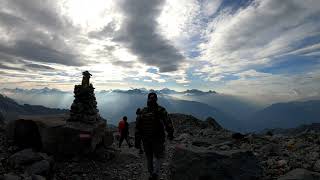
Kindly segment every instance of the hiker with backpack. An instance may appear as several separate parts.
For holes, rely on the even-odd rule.
[[[130,144],[129,137],[129,125],[127,121],[127,117],[125,115],[122,120],[119,123],[118,128],[120,136],[119,144],[119,148],[121,148],[121,143],[122,145],[123,140],[127,140],[126,141],[130,149],[133,146]]]
[[[148,94],[147,107],[143,108],[137,116],[136,122],[135,137],[135,147],[140,149],[139,145],[142,139],[143,146],[147,159],[148,171],[150,174],[149,180],[155,180],[159,178],[159,174],[161,162],[159,161],[165,156],[165,131],[167,132],[167,136],[169,140],[173,140],[173,133],[174,131],[172,123],[165,108],[161,107],[157,102],[157,94],[153,92]],[[155,161],[153,165],[153,160]]]

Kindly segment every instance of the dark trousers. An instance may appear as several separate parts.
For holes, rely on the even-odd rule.
[[[158,174],[160,169],[160,164],[161,164],[160,160],[164,157],[164,153],[165,149],[164,143],[148,141],[143,141],[143,146],[146,156],[147,160],[148,172],[151,174]],[[154,162],[154,156],[155,158],[155,165]]]
[[[119,148],[120,148],[123,141],[126,140],[127,143],[129,147],[133,146],[130,144],[129,137],[128,133],[122,133],[120,136],[119,144]]]

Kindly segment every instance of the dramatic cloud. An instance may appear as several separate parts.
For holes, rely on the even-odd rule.
[[[73,65],[78,66],[84,64],[77,54],[77,51],[68,45],[66,41],[71,33],[76,30],[65,18],[60,15],[55,4],[51,1],[43,1],[40,3],[36,0],[27,1],[17,0],[7,1],[1,0],[2,7],[0,9],[0,31],[2,34],[0,37],[0,52],[7,55],[19,57],[25,59],[41,62],[55,63],[67,65]]]
[[[311,98],[319,98],[320,94],[319,90],[320,86],[320,76],[319,65],[312,71],[308,72],[304,74],[293,75],[287,74],[278,74],[276,75],[268,73],[260,73],[253,70],[249,70],[238,74],[240,78],[236,80],[231,80],[226,83],[224,92],[236,94],[253,98],[259,102],[271,104],[275,102],[291,101],[292,100]],[[237,87],[236,89],[233,87]]]
[[[12,70],[25,71],[25,69],[17,67],[5,65],[1,63],[0,64],[0,69],[8,70]]]
[[[68,54],[67,52],[61,52],[57,50],[51,48],[31,41],[16,41],[14,45],[12,46],[1,46],[0,44],[0,51],[7,54],[14,55],[20,57],[24,59],[32,60],[42,62],[55,63],[67,65],[82,65],[82,63],[81,62],[77,60],[77,56],[72,54]]]
[[[122,88],[127,89],[131,87],[160,88],[168,87],[178,90],[189,88],[197,88],[205,90],[212,90],[275,101],[280,100],[291,100],[319,96],[320,72],[320,4],[320,0],[248,0],[234,1],[212,0],[118,0],[114,1],[96,0],[85,1],[73,0],[0,0],[0,79],[1,87],[47,87],[72,89],[74,84],[81,80],[81,71],[88,70],[93,74],[93,81],[97,88],[106,89]]]
[[[251,66],[260,65],[264,65],[268,63],[273,63],[275,58],[280,57],[300,48],[303,41],[307,38],[316,38],[319,34],[320,24],[316,22],[320,19],[320,2],[315,0],[303,1],[293,1],[256,0],[249,6],[243,9],[241,8],[236,12],[229,11],[223,12],[209,24],[205,33],[207,41],[201,44],[200,47],[202,50],[201,59],[211,62],[212,70],[217,68],[219,72],[230,71],[224,67],[228,65],[231,69],[238,70],[245,70]]]
[[[31,68],[34,69],[38,69],[49,70],[53,70],[55,69],[49,66],[42,65],[38,64],[26,64],[25,67]]]
[[[114,40],[121,42],[127,47],[135,54],[139,56],[139,60],[148,65],[159,67],[160,72],[165,72],[174,71],[178,69],[179,64],[183,62],[184,58],[178,50],[166,39],[160,35],[156,28],[157,26],[157,22],[156,20],[160,13],[164,2],[163,0],[128,0],[120,2],[120,6],[125,15],[124,22],[123,20],[122,26]]]

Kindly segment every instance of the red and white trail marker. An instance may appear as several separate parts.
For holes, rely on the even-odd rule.
[[[89,134],[79,134],[80,139],[90,139],[91,137],[91,135]]]

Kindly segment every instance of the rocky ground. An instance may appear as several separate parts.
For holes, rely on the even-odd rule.
[[[175,180],[192,179],[214,179],[211,177],[216,177],[219,179],[277,179],[281,180],[292,179],[320,179],[320,132],[307,129],[298,133],[281,135],[283,134],[271,135],[257,134],[238,134],[222,129],[212,118],[205,121],[200,121],[190,116],[179,114],[170,115],[173,120],[176,131],[174,140],[166,142],[167,148],[167,155],[163,163],[161,170],[161,179],[167,180],[171,179]],[[133,148],[129,148],[125,142],[121,149],[117,148],[117,141],[109,148],[99,147],[95,152],[85,156],[73,157],[52,157],[40,152],[33,152],[31,149],[23,150],[9,144],[7,144],[3,128],[0,132],[0,169],[1,179],[10,180],[27,179],[36,180],[45,179],[68,180],[98,180],[102,179],[129,180],[138,180],[147,178],[145,159],[144,155],[139,155],[138,150]],[[131,135],[135,134],[131,131]]]

